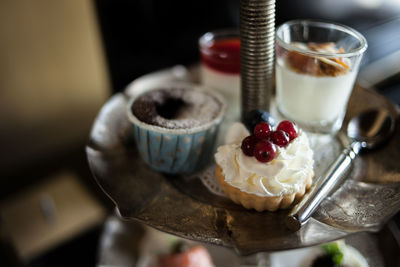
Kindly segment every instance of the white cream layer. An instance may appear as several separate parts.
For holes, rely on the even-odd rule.
[[[326,76],[320,77],[297,73],[291,70],[280,60],[278,60],[276,66],[277,100],[278,104],[283,112],[295,120],[304,123],[322,123],[320,122],[330,123],[343,116],[353,87],[357,72],[356,70],[349,71],[347,74],[334,77]]]
[[[229,140],[226,145],[220,146],[215,155],[215,159],[217,163],[222,169],[225,176],[225,181],[231,185],[245,192],[262,196],[278,196],[298,192],[304,185],[305,180],[308,176],[313,175],[313,152],[309,145],[308,139],[305,133],[300,130],[299,136],[295,139],[285,148],[281,148],[277,146],[277,153],[275,157],[271,162],[265,163],[261,163],[254,157],[246,156],[241,149],[241,141],[247,134],[243,134],[236,140]],[[230,130],[235,127],[238,128],[237,124],[228,130],[228,137]]]

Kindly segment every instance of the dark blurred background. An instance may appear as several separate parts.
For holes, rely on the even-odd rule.
[[[220,28],[239,28],[239,0],[222,0],[211,2],[194,3],[182,0],[168,1],[126,1],[118,3],[104,0],[97,0],[96,4],[111,77],[112,86],[114,91],[122,90],[128,83],[138,76],[162,68],[166,68],[175,64],[189,65],[198,62],[197,40],[205,32]],[[369,45],[363,64],[365,65],[395,54],[400,50],[400,2],[394,0],[390,1],[380,0],[340,0],[334,1],[324,0],[320,1],[304,0],[279,0],[276,5],[276,26],[288,20],[306,18],[328,20],[346,24],[360,31],[367,38]],[[399,70],[398,64],[394,69]]]
[[[84,149],[92,123],[98,111],[111,95],[124,89],[130,82],[144,74],[179,64],[190,66],[198,62],[197,40],[204,33],[215,29],[239,27],[239,0],[168,1],[162,0],[88,0],[54,1],[48,0],[28,1],[1,0],[0,5],[0,210],[0,266],[95,266],[99,257],[99,239],[104,229],[104,222],[113,212],[113,206],[94,182],[87,165]],[[372,85],[399,105],[400,98],[400,2],[396,0],[278,0],[276,7],[276,25],[295,18],[312,18],[339,22],[355,28],[365,35],[369,44],[359,76],[359,82],[368,86]]]

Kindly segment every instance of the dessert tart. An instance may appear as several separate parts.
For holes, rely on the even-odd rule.
[[[226,144],[219,147],[215,155],[216,165],[216,177],[225,194],[234,202],[243,206],[248,209],[264,210],[273,211],[287,208],[300,199],[311,185],[314,174],[313,163],[313,152],[309,145],[309,141],[305,132],[298,130],[296,125],[289,121],[281,121],[275,130],[267,122],[262,122],[256,125],[251,136],[244,125],[240,123],[233,124],[228,131]]]

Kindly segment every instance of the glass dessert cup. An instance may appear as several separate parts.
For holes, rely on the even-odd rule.
[[[239,31],[234,29],[223,29],[205,33],[199,40],[199,46],[201,61],[201,83],[206,86],[215,90],[222,94],[227,101],[227,106],[226,121],[234,121],[239,119],[239,111],[240,101],[239,97],[240,91],[240,40]]]
[[[326,133],[335,133],[341,127],[346,110],[348,101],[351,94],[363,54],[367,48],[367,43],[364,37],[356,31],[344,25],[308,20],[296,20],[285,23],[278,28],[276,34],[276,99],[279,112],[285,117],[296,122],[303,128],[311,132]]]

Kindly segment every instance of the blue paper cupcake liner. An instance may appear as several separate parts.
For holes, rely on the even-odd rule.
[[[225,105],[222,97],[215,93],[200,89],[214,96],[221,104],[221,110],[217,117],[209,123],[190,129],[169,129],[147,124],[137,119],[130,110],[135,99],[132,99],[128,107],[128,116],[133,126],[133,134],[138,151],[142,159],[152,168],[157,171],[170,174],[186,174],[195,172],[203,168],[212,160],[219,127],[225,112]],[[191,85],[190,86],[200,90],[199,86]]]

